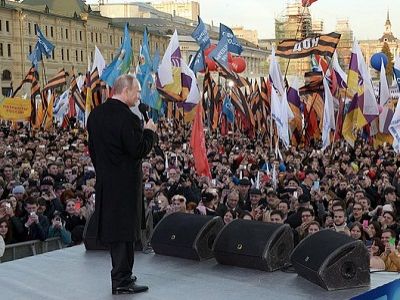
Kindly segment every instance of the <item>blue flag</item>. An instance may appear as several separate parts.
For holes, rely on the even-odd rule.
[[[196,75],[197,72],[203,71],[205,68],[205,64],[204,51],[200,48],[195,55],[192,60],[189,67],[190,67]]]
[[[129,72],[132,60],[132,48],[130,40],[130,36],[128,26],[128,24],[125,25],[123,42],[121,46],[118,50],[117,54],[114,59],[104,70],[100,79],[104,81],[111,87],[112,87],[117,77],[121,75]]]
[[[37,71],[38,69],[38,64],[42,59],[42,54],[40,50],[39,43],[37,42],[34,49],[33,49],[31,53],[28,57],[30,61],[31,61],[33,66],[34,66]]]
[[[229,96],[226,96],[224,100],[223,105],[222,111],[226,116],[228,122],[230,123],[234,123],[235,119],[235,110],[233,105]]]
[[[206,28],[205,25],[201,19],[199,15],[198,18],[198,24],[197,26],[191,35],[196,41],[199,44],[200,48],[204,50],[205,49],[209,47],[211,43],[210,38],[209,36]]]
[[[152,63],[152,70],[153,72],[157,72],[160,61],[160,54],[158,48],[157,48],[154,55]]]
[[[228,51],[239,55],[242,53],[243,49],[233,32],[230,28],[221,23],[220,24],[220,28],[219,39],[221,40],[224,35],[227,39],[228,47]]]
[[[45,55],[48,59],[52,54],[52,52],[55,46],[45,38],[38,25],[37,27],[37,33],[38,39],[37,44],[39,47],[41,53]],[[35,47],[36,49],[36,46]]]
[[[143,40],[142,44],[141,51],[140,55],[144,57],[144,63],[150,66],[152,65],[151,60],[149,46],[147,29],[146,26],[143,35]]]
[[[142,102],[146,104],[152,108],[158,111],[160,110],[162,105],[162,101],[156,88],[155,89],[155,84],[154,79],[151,72],[147,72],[145,75],[142,86],[141,87],[141,98]]]
[[[225,36],[224,35],[217,45],[216,48],[214,48],[212,52],[209,53],[208,57],[218,62],[222,65],[226,67],[227,67],[228,61],[228,48],[227,37]]]
[[[393,72],[398,85],[400,91],[400,69],[396,68],[396,65],[393,69]]]

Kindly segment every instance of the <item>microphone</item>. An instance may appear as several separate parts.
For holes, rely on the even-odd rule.
[[[139,104],[138,108],[140,112],[143,116],[146,122],[146,124],[149,120],[148,112],[149,110],[149,106],[147,104],[143,103],[139,103]]]

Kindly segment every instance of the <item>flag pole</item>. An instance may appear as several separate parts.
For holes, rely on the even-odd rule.
[[[296,31],[295,38],[296,40],[297,38],[297,36],[300,28],[302,24],[304,15],[305,14],[306,6],[307,8],[310,0],[307,0],[307,2],[305,6],[304,5],[303,10],[300,16],[300,21]],[[284,78],[286,80],[288,69],[290,64],[291,58],[289,58],[286,67]]]

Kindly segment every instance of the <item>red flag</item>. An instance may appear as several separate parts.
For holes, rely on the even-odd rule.
[[[193,123],[191,140],[190,143],[192,150],[195,162],[195,168],[198,175],[202,176],[206,176],[211,178],[211,175],[207,157],[205,141],[204,130],[202,116],[202,107],[200,102],[196,109],[196,115]]]
[[[318,0],[302,0],[302,5],[303,7],[307,7],[311,5],[313,3],[317,1]]]

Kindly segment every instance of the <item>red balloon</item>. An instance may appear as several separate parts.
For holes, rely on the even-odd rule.
[[[205,62],[210,72],[211,71],[215,71],[217,70],[217,66],[214,60],[210,59],[207,55],[205,58]]]
[[[228,55],[228,62],[232,62],[233,55],[232,57],[232,55],[229,51],[227,57]]]
[[[233,56],[231,66],[232,64],[232,70],[237,73],[242,73],[246,68],[246,62],[244,58],[240,57],[234,57]]]
[[[204,56],[207,57],[209,56],[207,55],[209,55],[211,51],[215,49],[217,45],[213,44],[211,44],[208,48],[204,50]]]

